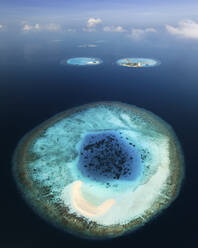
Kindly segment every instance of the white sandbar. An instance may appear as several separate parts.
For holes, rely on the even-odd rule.
[[[98,206],[93,205],[86,201],[82,195],[81,191],[82,181],[76,181],[73,186],[72,189],[72,201],[73,205],[79,212],[85,216],[93,217],[94,216],[98,216],[103,214],[109,210],[113,205],[116,202],[114,201],[116,200],[112,199],[107,200],[100,205]]]

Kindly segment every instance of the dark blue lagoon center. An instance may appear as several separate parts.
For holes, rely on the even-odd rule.
[[[160,64],[160,61],[154,59],[144,58],[121,58],[123,59],[119,59],[117,62],[118,65],[128,67],[152,67],[156,66]]]
[[[77,57],[75,58],[71,58],[67,60],[65,59],[60,62],[63,65],[70,65],[81,66],[98,65],[102,63],[103,62],[102,60],[98,58],[82,57]]]
[[[114,180],[133,180],[137,178],[140,173],[141,162],[140,159],[140,155],[135,147],[135,145],[128,141],[122,136],[121,132],[113,131],[102,131],[104,132],[99,132],[88,134],[83,139],[80,150],[80,156],[78,166],[83,175],[93,180],[106,182]]]

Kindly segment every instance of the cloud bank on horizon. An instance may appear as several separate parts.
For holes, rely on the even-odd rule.
[[[67,28],[63,25],[54,23],[44,24],[34,23],[36,24],[31,24],[25,21],[21,22],[22,27],[21,28],[22,32],[39,31],[48,31],[55,32],[59,31],[64,32],[79,32],[81,31],[86,32],[90,32],[121,33],[125,34],[135,40],[145,39],[148,35],[152,35],[159,32],[159,27],[155,27],[149,26],[144,28],[135,26],[133,27],[124,27],[120,25],[109,25],[101,19],[103,18],[95,17],[89,17],[85,23],[83,28],[82,24],[78,29],[73,27]],[[177,27],[169,24],[165,24],[161,26],[165,28],[164,31],[168,32],[170,35],[182,38],[194,39],[198,39],[198,24],[196,21],[189,19],[185,20],[178,21]],[[0,23],[0,31],[7,30],[10,28]]]

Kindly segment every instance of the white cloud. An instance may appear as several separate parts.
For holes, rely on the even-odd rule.
[[[178,27],[174,27],[170,25],[166,25],[166,28],[167,30],[170,34],[180,36],[185,38],[198,39],[198,23],[195,22],[191,20],[184,20],[179,22]]]
[[[86,28],[83,28],[83,31],[88,32],[95,32],[96,30],[96,26],[102,22],[103,21],[99,18],[89,18],[87,22]]]
[[[61,29],[61,26],[59,24],[51,23],[49,24],[45,27],[43,28],[50,31],[57,31]]]
[[[121,26],[106,26],[102,29],[106,32],[126,32],[126,30]]]
[[[40,29],[40,24],[35,24],[34,28],[36,29]]]
[[[24,31],[29,31],[33,29],[33,26],[26,24],[25,24],[23,28]]]
[[[157,32],[156,29],[152,28],[140,29],[133,28],[131,34],[132,38],[136,39],[140,39],[144,37],[145,35],[149,33],[153,33]]]
[[[95,26],[103,21],[99,18],[89,18],[88,20],[87,27],[90,28],[97,27]]]
[[[26,24],[23,26],[23,30],[26,31],[36,30],[40,30],[40,25],[38,24],[32,25]]]
[[[76,29],[72,28],[69,28],[65,30],[68,32],[76,32]]]
[[[1,24],[0,25],[0,31],[5,31],[7,28],[5,25]]]
[[[24,31],[37,31],[44,30],[53,31],[57,31],[61,29],[61,26],[58,24],[52,23],[42,26],[41,25],[37,23],[37,24],[32,25],[26,24],[25,23],[22,29]]]
[[[95,32],[97,30],[94,28],[83,28],[82,30],[85,32]]]

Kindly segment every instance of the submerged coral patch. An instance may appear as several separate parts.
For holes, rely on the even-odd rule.
[[[154,114],[138,107],[117,102],[98,102],[74,108],[54,116],[26,135],[21,141],[16,149],[13,161],[13,173],[17,184],[27,202],[38,214],[57,227],[81,237],[88,238],[110,238],[122,235],[132,231],[143,225],[167,207],[178,195],[183,175],[183,158],[179,143],[171,127]]]

